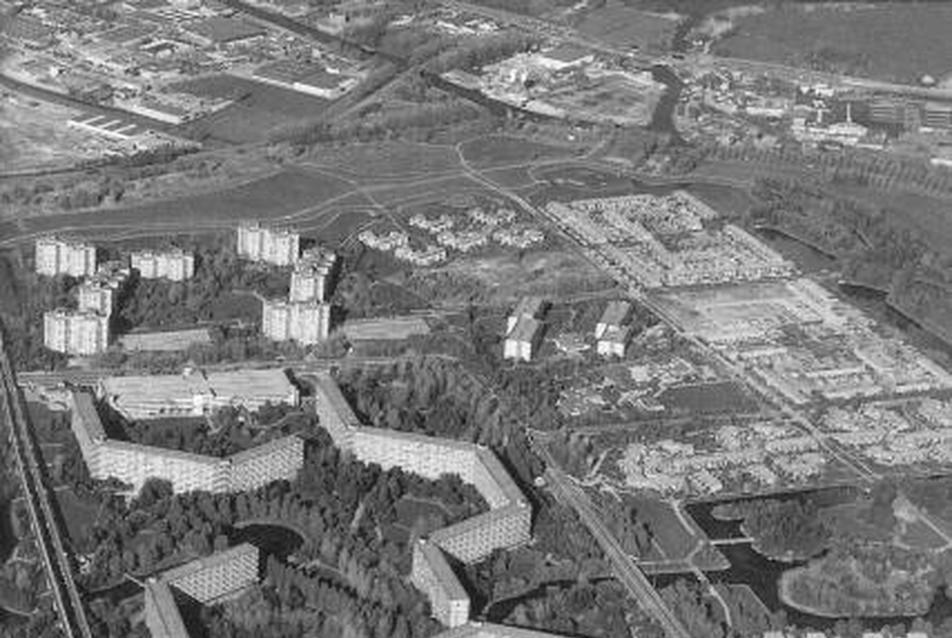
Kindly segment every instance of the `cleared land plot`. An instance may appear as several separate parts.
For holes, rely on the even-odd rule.
[[[430,332],[429,326],[423,318],[417,316],[353,320],[348,321],[338,329],[342,333],[350,340],[403,340],[415,335],[424,335]]]
[[[88,134],[68,126],[67,121],[80,112],[77,110],[11,93],[4,93],[0,98],[0,165],[5,171],[72,166],[82,160],[97,159],[108,145]]]
[[[398,206],[425,202],[465,193],[489,195],[486,187],[468,177],[451,175],[445,178],[437,178],[404,183],[391,186],[384,186],[378,189],[374,189],[372,195],[374,201],[386,206]]]
[[[658,400],[671,410],[688,410],[692,412],[715,413],[729,412],[734,413],[749,413],[757,410],[757,404],[752,397],[737,384],[732,382],[683,385],[666,389],[658,396]]]
[[[309,162],[332,171],[339,171],[355,178],[370,178],[377,179],[389,177],[426,177],[460,168],[459,156],[451,146],[438,146],[405,142],[380,142],[382,143],[355,144],[337,148],[320,148]]]
[[[406,286],[424,299],[437,299],[446,304],[477,302],[484,303],[510,303],[522,296],[537,295],[551,297],[603,290],[613,287],[614,282],[581,257],[570,251],[552,250],[526,253],[522,256],[512,253],[481,258],[459,258],[442,267],[414,273]]]
[[[734,32],[714,47],[714,54],[772,62],[818,67],[833,71],[867,76],[890,81],[915,82],[925,73],[941,79],[952,70],[952,41],[947,36],[952,23],[952,7],[945,3],[894,3],[885,4],[821,6],[812,4],[810,9],[787,4],[758,15],[753,15],[740,19]]]
[[[31,218],[23,221],[19,230],[15,226],[11,235],[69,230],[81,235],[100,237],[125,230],[144,231],[148,230],[181,232],[229,226],[243,219],[279,219],[307,208],[319,206],[323,201],[345,194],[351,188],[339,179],[295,169],[288,170],[223,191],[204,193],[135,207],[100,210],[88,213],[66,214]]]
[[[270,130],[280,125],[316,117],[322,113],[330,102],[310,95],[243,78],[227,75],[219,75],[212,77],[186,81],[173,85],[173,89],[201,97],[233,99],[235,103],[218,112],[189,124],[184,128],[199,136],[206,135],[229,142],[239,143],[265,140]]]
[[[503,188],[512,189],[518,189],[530,187],[537,183],[535,179],[528,168],[524,167],[506,167],[508,168],[490,169],[482,172],[483,176]]]
[[[609,2],[600,8],[590,12],[575,26],[582,33],[606,44],[621,47],[635,47],[654,51],[665,50],[669,47],[679,22],[678,17],[669,17],[630,8],[621,2]]]
[[[460,145],[461,152],[466,161],[473,166],[479,168],[527,163],[547,159],[552,159],[572,156],[576,153],[572,148],[549,145],[521,138],[505,136],[488,136],[465,142]]]

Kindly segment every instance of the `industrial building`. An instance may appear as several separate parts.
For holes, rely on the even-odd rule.
[[[71,428],[92,478],[100,480],[115,479],[131,486],[131,491],[136,494],[146,481],[153,478],[165,480],[171,484],[174,492],[204,491],[216,493],[252,490],[277,480],[292,480],[303,465],[304,451],[303,440],[293,435],[273,440],[250,449],[222,458],[139,444],[108,438],[102,424],[93,395],[83,392],[74,392],[70,394]]]
[[[295,341],[303,345],[312,345],[327,339],[330,329],[331,312],[329,304],[316,301],[305,301],[299,302],[279,300],[262,300],[262,334],[273,341]]]
[[[411,581],[429,597],[434,616],[450,627],[463,626],[467,619],[470,601],[443,552],[468,565],[480,561],[497,549],[508,549],[527,543],[531,537],[531,506],[495,455],[486,448],[476,444],[384,429],[362,426],[334,381],[326,372],[315,374],[315,409],[321,424],[329,433],[338,447],[351,453],[362,462],[379,464],[384,469],[395,467],[432,479],[447,474],[454,474],[475,487],[489,505],[489,511],[435,532],[414,547]]]
[[[189,369],[178,375],[122,376],[102,379],[98,386],[97,394],[126,418],[132,420],[180,416],[200,416],[226,406],[241,406],[253,412],[268,403],[298,405],[299,392],[282,369],[256,369],[206,373],[202,371]]]
[[[260,554],[258,547],[245,543],[223,551],[190,562],[167,571],[157,578],[150,578],[146,581],[144,595],[146,624],[154,638],[188,638],[188,633],[176,600],[177,594],[203,605],[215,604],[240,593],[258,581]]]
[[[518,319],[511,331],[506,335],[503,352],[504,358],[527,362],[531,360],[541,340],[542,330],[542,322],[529,317],[523,316]]]
[[[35,269],[38,274],[53,276],[64,274],[79,278],[92,275],[96,272],[96,246],[79,242],[71,242],[49,237],[36,239],[35,248]]]
[[[601,338],[604,333],[611,327],[620,327],[626,323],[631,313],[631,303],[621,300],[612,300],[607,306],[601,317],[596,325],[595,332],[596,339]]]
[[[300,235],[290,230],[263,227],[258,224],[243,224],[238,227],[237,242],[237,252],[240,257],[255,261],[273,264],[279,266],[288,266],[297,262],[300,256]]]
[[[139,276],[144,279],[167,279],[173,281],[184,281],[194,276],[194,254],[180,249],[168,251],[153,251],[149,250],[132,252],[130,256],[131,267],[139,272]]]
[[[44,313],[44,344],[48,349],[66,354],[86,356],[102,353],[107,349],[109,338],[109,321],[107,316],[95,311],[69,310],[60,308]]]
[[[512,332],[520,318],[541,319],[545,311],[546,303],[541,297],[524,297],[518,302],[516,306],[507,318],[507,333]]]
[[[597,340],[596,345],[596,351],[598,355],[606,357],[614,356],[621,358],[625,356],[629,344],[631,340],[631,335],[632,331],[630,326],[624,326],[612,325],[607,328]]]

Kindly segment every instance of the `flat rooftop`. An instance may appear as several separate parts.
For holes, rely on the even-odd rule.
[[[177,581],[194,574],[217,566],[245,555],[252,555],[257,559],[260,550],[255,546],[249,543],[243,543],[220,552],[216,552],[207,556],[189,562],[164,572],[161,576],[161,581],[174,586]]]

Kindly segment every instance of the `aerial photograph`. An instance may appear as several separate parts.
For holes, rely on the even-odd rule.
[[[952,0],[0,0],[0,638],[952,638]]]

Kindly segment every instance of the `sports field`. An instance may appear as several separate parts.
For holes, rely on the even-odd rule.
[[[771,62],[790,63],[826,70],[898,82],[916,82],[926,73],[940,81],[952,71],[952,40],[948,36],[952,23],[952,4],[936,2],[907,3],[837,4],[831,6],[786,4],[757,15],[749,15],[738,20],[736,29],[712,48],[715,54]]]
[[[306,120],[320,115],[330,102],[313,96],[263,83],[228,75],[218,75],[213,77],[187,81],[176,84],[172,88],[201,97],[224,98],[235,100],[233,104],[218,112],[188,124],[184,128],[199,138],[209,136],[226,142],[243,143],[265,140],[270,130],[280,125],[286,125],[297,120]]]

